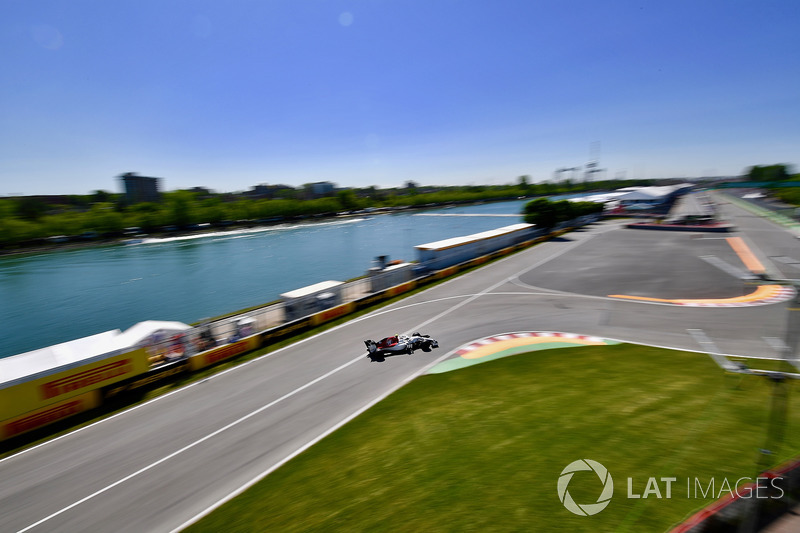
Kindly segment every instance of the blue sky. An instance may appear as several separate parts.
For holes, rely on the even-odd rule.
[[[503,184],[529,174],[534,182],[552,179],[556,168],[580,166],[597,154],[607,176],[648,177],[735,175],[751,164],[800,163],[800,1],[726,1],[349,0],[165,0],[0,0],[0,194],[86,194],[98,189],[120,192],[117,175],[129,171],[162,178],[165,191],[202,185],[218,191],[246,190],[257,184],[332,181],[342,186],[399,186],[409,179],[424,184]]]

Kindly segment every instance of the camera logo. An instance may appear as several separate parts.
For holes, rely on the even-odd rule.
[[[606,508],[610,501],[613,494],[613,481],[611,476],[607,469],[601,464],[590,459],[583,459],[572,462],[563,469],[558,480],[557,486],[559,499],[567,510],[577,515],[584,516],[591,516],[597,514]],[[595,503],[583,504],[576,503],[572,498],[568,490],[568,486],[575,472],[579,471],[593,471],[596,473],[603,485],[602,492]]]

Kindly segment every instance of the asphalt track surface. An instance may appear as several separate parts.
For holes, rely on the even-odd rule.
[[[730,265],[744,268],[722,235],[625,229],[620,221],[606,221],[534,247],[437,286],[331,330],[129,410],[101,422],[0,461],[0,531],[168,532],[177,530],[313,444],[466,343],[483,337],[515,331],[551,331],[576,333],[697,351],[702,349],[692,332],[700,330],[721,353],[776,358],[787,327],[787,303],[729,308],[696,308],[607,297],[616,294],[672,298],[712,298],[741,296],[755,289],[700,256],[713,256]],[[788,258],[800,265],[800,242],[785,230],[727,203],[721,209],[772,275],[800,279],[800,271]],[[437,338],[441,349],[388,358],[382,364],[368,361],[362,340],[418,330]]]

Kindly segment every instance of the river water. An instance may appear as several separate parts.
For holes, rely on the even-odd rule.
[[[292,224],[189,236],[147,240],[140,244],[107,246],[22,256],[0,257],[0,358],[114,329],[125,329],[143,320],[174,320],[189,323],[277,300],[282,293],[326,280],[345,281],[365,274],[377,255],[388,255],[390,259],[417,260],[414,245],[490,230],[523,221],[520,214],[526,201],[514,201],[433,210],[408,212],[301,224]]]

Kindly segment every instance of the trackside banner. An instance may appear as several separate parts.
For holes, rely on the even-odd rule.
[[[146,372],[149,367],[145,348],[136,350],[65,370],[0,389],[0,420],[7,420],[52,404],[60,403],[64,400]]]
[[[312,316],[312,324],[315,326],[337,318],[339,318],[353,312],[356,307],[352,301],[323,311]]]
[[[79,413],[100,406],[100,393],[97,389],[55,403],[43,408],[35,410],[13,418],[0,422],[0,440],[8,439],[64,419]]]
[[[190,358],[191,369],[194,371],[237,356],[256,349],[260,344],[260,339],[258,335],[253,335],[237,342],[217,347],[207,351],[198,354]]]
[[[416,287],[416,282],[413,280],[402,284],[394,286],[390,288],[386,291],[387,296],[392,297],[403,293],[411,290]]]

